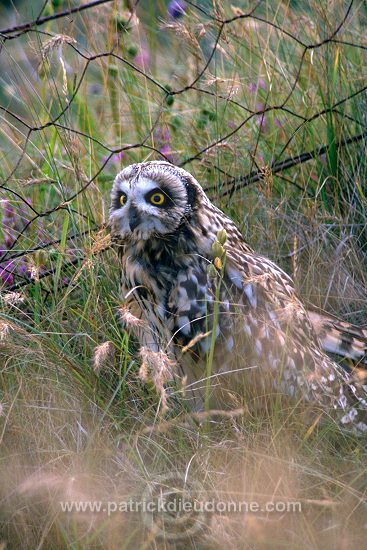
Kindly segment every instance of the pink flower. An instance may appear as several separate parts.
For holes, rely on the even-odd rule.
[[[139,52],[134,59],[134,62],[136,65],[144,70],[149,67],[150,59],[149,51],[147,47],[142,46]]]
[[[256,93],[259,88],[263,90],[266,90],[266,85],[265,81],[262,77],[258,77],[258,79],[256,83],[250,83],[248,87],[250,93]]]
[[[5,267],[0,267],[0,277],[3,281],[4,283],[9,285],[13,283],[14,279],[13,273],[14,267],[14,265],[12,261],[8,261],[4,266]]]
[[[154,134],[154,139],[156,147],[170,162],[175,163],[176,161],[176,156],[172,153],[171,142],[170,144],[171,138],[170,133],[168,127],[162,127],[164,128],[158,127]]]
[[[186,2],[182,0],[171,0],[168,5],[167,8],[168,13],[173,19],[177,19],[181,17],[185,14],[186,4]]]
[[[115,154],[111,157],[108,155],[103,156],[102,159],[103,163],[105,163],[110,160],[112,160],[113,163],[116,164],[120,163],[124,158],[125,157],[125,153],[123,151],[119,151],[121,152]]]

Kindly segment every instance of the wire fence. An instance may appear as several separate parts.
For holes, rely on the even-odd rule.
[[[2,179],[4,244],[0,259],[2,278],[7,292],[34,283],[35,278],[28,271],[14,268],[15,263],[38,251],[55,248],[63,241],[75,243],[93,230],[98,231],[103,223],[90,211],[82,212],[76,201],[110,171],[111,161],[125,159],[128,153],[136,154],[133,159],[142,160],[148,154],[196,170],[212,170],[220,175],[220,196],[230,196],[264,178],[264,164],[271,174],[279,176],[302,192],[313,194],[315,189],[299,184],[296,171],[287,179],[287,172],[317,158],[324,158],[333,172],[335,158],[344,149],[359,143],[361,152],[366,143],[367,125],[363,112],[367,86],[365,78],[354,73],[348,84],[320,95],[325,101],[304,102],[305,79],[316,66],[315,57],[321,51],[323,62],[329,58],[330,74],[319,75],[336,83],[336,73],[351,64],[356,72],[363,64],[367,47],[362,33],[355,32],[357,18],[359,30],[365,28],[366,15],[362,4],[354,1],[338,2],[333,20],[322,12],[318,29],[304,28],[315,14],[305,8],[293,18],[295,31],[290,29],[291,17],[281,26],[277,12],[281,3],[264,9],[264,2],[250,3],[247,9],[232,8],[232,15],[217,2],[186,2],[183,10],[190,11],[191,25],[173,16],[161,23],[161,28],[174,32],[185,44],[190,54],[189,80],[172,77],[168,86],[169,71],[162,74],[162,62],[155,65],[136,60],[136,52],[127,53],[123,43],[130,30],[137,26],[137,10],[148,7],[128,1],[129,16],[123,20],[115,17],[122,6],[110,0],[98,0],[44,15],[49,3],[45,1],[36,19],[0,29],[0,63],[4,59],[0,110],[4,126],[2,141],[4,162]],[[82,100],[87,74],[100,69],[102,62],[107,64],[102,77],[108,81],[109,109],[116,125],[125,123],[113,79],[123,69],[125,92],[136,94],[136,82],[141,90],[148,88],[149,126],[136,141],[121,140],[121,130],[110,133],[106,142],[101,137],[104,131],[83,128],[80,113],[88,108]],[[51,129],[69,152],[78,184],[72,188],[65,186],[57,202],[38,190],[37,201],[26,198],[29,187],[37,184],[35,176],[29,183],[24,177],[38,160],[32,162],[35,149],[50,147]],[[241,67],[241,56],[234,60],[235,50],[243,48],[244,37],[264,37],[268,33],[276,41],[278,64],[275,58],[273,68],[263,59],[258,60],[269,78],[265,83],[259,77],[253,86],[252,95],[262,101],[246,101],[250,91],[229,74],[236,63],[236,75],[249,69],[248,61]],[[38,114],[36,105],[30,104],[31,116],[15,98],[8,99],[5,88],[11,86],[16,97],[26,86],[36,97],[46,79],[42,71],[51,51],[56,49],[60,53],[61,71],[57,73],[59,102],[53,102],[47,118]],[[201,107],[188,149],[175,149],[164,129],[168,111],[174,102],[183,118],[188,107],[207,100],[215,107],[214,113]],[[7,80],[6,70],[15,75],[7,60],[13,60],[18,46],[22,52],[29,36],[38,47],[38,60],[27,67],[20,56],[17,76]],[[73,137],[83,143],[88,150],[94,147],[103,153],[93,154],[93,170],[88,176],[78,163],[78,152],[70,149]],[[86,221],[62,238],[54,216],[60,212],[72,212]],[[88,41],[88,31],[95,21],[108,27],[109,47],[102,49],[100,43]],[[261,145],[266,124],[271,125],[271,156],[261,162]],[[60,51],[70,50],[76,67],[72,84],[66,63]],[[39,174],[39,184],[61,185],[55,172]],[[216,114],[221,109],[234,111],[233,120],[222,128]],[[239,155],[244,151],[246,162],[238,162],[234,174],[229,160],[238,147]],[[303,137],[317,121],[326,121],[324,134],[315,127],[312,140]],[[11,199],[24,211],[23,223],[16,225]],[[139,118],[140,99],[134,95],[135,105],[130,105],[128,117]],[[36,280],[53,275],[57,267],[45,266]],[[77,264],[84,256],[78,255],[65,262],[64,267]],[[33,228],[44,222],[50,225],[38,235]],[[202,128],[212,119],[215,127],[211,134]],[[227,162],[218,162],[218,151],[226,153]],[[219,187],[215,181],[205,189],[210,193]],[[287,55],[293,65],[285,70]],[[168,52],[174,65],[177,54]],[[48,82],[57,78],[51,71]],[[122,142],[120,146],[113,146],[113,140]],[[244,146],[249,135],[252,142]],[[18,79],[25,74],[23,85]],[[340,132],[334,132],[338,121]],[[112,14],[115,27],[111,31]]]

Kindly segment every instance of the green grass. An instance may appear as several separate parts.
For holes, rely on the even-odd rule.
[[[128,17],[119,4],[110,3],[74,16],[72,21],[51,21],[38,30],[65,36],[53,45],[52,36],[31,32],[5,43],[0,54],[0,103],[33,128],[44,125],[65,109],[57,123],[32,132],[18,165],[28,129],[8,113],[0,111],[0,179],[11,176],[0,198],[9,200],[16,213],[14,254],[57,239],[56,244],[13,261],[16,268],[22,261],[35,276],[34,284],[20,289],[18,299],[11,305],[4,286],[1,290],[0,333],[0,501],[0,540],[10,548],[180,548],[180,542],[155,537],[138,513],[62,513],[59,500],[136,501],[158,476],[181,472],[191,484],[199,483],[215,500],[277,501],[300,500],[302,513],[268,514],[207,514],[204,529],[181,544],[191,548],[345,548],[365,546],[366,456],[365,441],[342,433],[331,423],[312,425],[302,407],[281,399],[260,409],[254,394],[238,405],[246,410],[212,417],[208,411],[195,416],[181,407],[162,415],[158,393],[140,379],[136,342],[121,328],[118,262],[114,251],[98,244],[97,229],[106,223],[110,188],[116,173],[128,163],[161,158],[158,149],[196,175],[215,204],[233,217],[253,248],[274,260],[293,276],[301,298],[353,322],[366,323],[366,245],[367,241],[365,140],[340,148],[338,143],[365,130],[366,92],[341,103],[332,114],[329,108],[363,88],[367,51],[350,44],[364,44],[367,10],[357,2],[337,37],[349,44],[329,43],[306,52],[295,88],[285,107],[266,113],[262,129],[259,115],[251,118],[235,133],[227,137],[252,112],[264,105],[281,106],[296,78],[302,54],[301,44],[262,20],[271,21],[308,44],[321,42],[343,19],[346,3],[262,1],[255,18],[241,19],[226,25],[210,67],[194,87],[167,99],[167,84],[175,92],[187,88],[203,67],[215,41],[219,26],[202,12],[191,8],[176,29],[161,27],[162,16],[167,20],[165,2],[142,2],[133,26],[116,43],[118,18]],[[330,146],[326,155],[277,174],[269,172],[271,162],[311,151],[323,144]],[[226,182],[258,169],[265,173],[263,180],[225,195]],[[74,47],[87,56],[109,51],[115,44],[114,56],[103,56],[90,62],[74,98],[85,61]],[[19,231],[34,214],[21,200],[31,199],[32,208],[41,213],[55,211],[34,221],[22,236]],[[228,19],[238,14],[226,2],[217,15]],[[110,151],[125,148],[123,158],[112,157],[101,170]],[[38,274],[51,268],[55,275],[38,280]],[[210,1],[199,3],[205,11],[214,14]],[[235,2],[245,13],[253,3]],[[208,355],[208,374],[212,368],[212,352]],[[3,212],[0,241],[5,239]],[[41,66],[43,52],[50,66]],[[133,69],[133,63],[152,78]],[[144,51],[146,66],[139,64]]]

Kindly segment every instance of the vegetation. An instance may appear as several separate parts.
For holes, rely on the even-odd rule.
[[[277,262],[294,277],[299,294],[306,301],[355,323],[365,323],[367,310],[366,57],[367,8],[363,2],[337,0],[333,2],[255,1],[140,2],[132,13],[133,2],[107,1],[56,19],[52,15],[80,5],[71,1],[47,1],[42,12],[28,14],[34,26],[0,32],[0,169],[1,183],[0,425],[1,479],[0,543],[5,548],[181,548],[350,548],[364,546],[366,535],[366,446],[363,440],[340,432],[333,424],[310,425],[297,405],[270,403],[268,411],[244,404],[224,415],[190,414],[179,408],[164,412],[155,388],[141,380],[140,357],[121,324],[118,265],[105,228],[111,184],[118,170],[130,163],[163,158],[186,168],[202,183],[211,199],[234,219],[253,248]],[[163,534],[150,526],[150,514],[63,511],[59,501],[125,502],[173,484],[171,475],[183,476],[192,495],[198,487],[216,501],[301,502],[302,512],[221,513],[217,511],[185,518],[182,524],[166,520]]]

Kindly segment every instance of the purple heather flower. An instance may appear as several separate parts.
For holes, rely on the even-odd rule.
[[[170,145],[171,138],[169,130],[167,127],[161,128],[159,126],[155,132],[154,136],[156,148],[167,158],[170,162],[175,163],[175,157],[172,153],[171,144]]]
[[[259,88],[263,90],[266,90],[266,84],[263,78],[261,77],[259,77],[257,81],[257,83],[250,83],[248,87],[250,93],[256,93]]]
[[[92,84],[91,84],[89,88],[89,93],[96,95],[101,95],[102,93],[102,87],[100,84],[96,83]]]
[[[26,263],[24,262],[20,262],[18,265],[18,274],[24,277],[29,277],[30,275],[30,271]]]
[[[7,221],[14,221],[15,217],[15,214],[13,206],[12,206],[8,200],[5,200],[3,203],[4,219]]]
[[[26,203],[22,203],[18,208],[14,207],[12,203],[7,199],[1,201],[2,212],[0,217],[2,225],[3,241],[0,245],[0,255],[3,256],[6,251],[11,249],[20,230],[23,220],[27,218],[27,205],[31,204],[31,199],[27,197]],[[8,285],[13,283],[15,275],[27,276],[28,268],[25,262],[21,260],[15,265],[12,261],[8,260],[9,261],[4,260],[4,262],[0,264],[0,281]]]
[[[9,285],[13,283],[14,279],[13,274],[14,266],[13,262],[9,261],[10,262],[6,262],[4,266],[0,267],[0,277],[4,283]]]
[[[43,229],[42,226],[38,225],[36,231],[37,239],[42,242],[44,239],[45,234]]]
[[[125,155],[126,154],[122,151],[120,152],[115,154],[111,157],[108,155],[103,156],[102,159],[103,163],[104,163],[109,160],[113,160],[111,161],[115,164],[118,164],[120,161],[124,159]]]
[[[260,130],[262,131],[266,131],[267,129],[267,114],[265,113],[261,113],[265,108],[264,104],[260,102],[257,102],[255,106],[256,111],[257,111],[261,112],[257,115],[256,119],[256,123],[260,126]]]
[[[162,133],[162,138],[165,142],[169,142],[170,140],[170,135],[169,131],[167,127],[164,127]]]
[[[125,153],[122,151],[120,151],[120,152],[113,155],[112,158],[112,162],[116,164],[123,160],[125,156]]]
[[[276,127],[281,128],[281,126],[282,126],[280,121],[275,115],[273,119],[274,125]]]
[[[144,70],[149,66],[150,58],[149,52],[148,48],[143,46],[139,51],[139,53],[135,56],[134,61],[135,65],[136,65]]]
[[[256,93],[257,89],[257,85],[255,83],[251,83],[248,85],[248,89],[250,93]]]
[[[260,129],[262,132],[266,132],[267,128],[267,120],[265,115],[263,114],[262,114],[258,116],[257,123],[259,125]]]
[[[8,231],[10,230],[4,230],[4,238],[6,247],[9,248],[13,245],[15,239],[13,235]]]
[[[266,85],[265,80],[261,77],[258,78],[258,84],[257,82],[258,87],[262,89],[262,90],[266,90]]]
[[[168,13],[171,18],[176,19],[180,18],[181,17],[185,14],[186,6],[186,2],[182,0],[171,0],[168,5],[167,8]]]
[[[170,147],[167,143],[160,147],[160,152],[168,158],[169,158],[170,153],[171,151]]]

